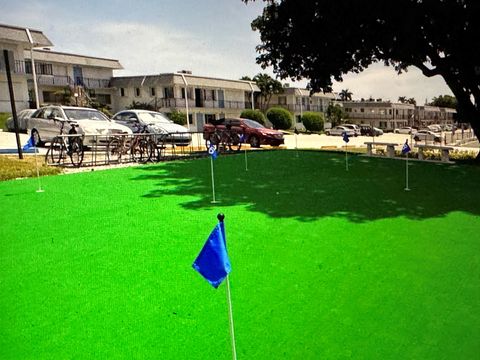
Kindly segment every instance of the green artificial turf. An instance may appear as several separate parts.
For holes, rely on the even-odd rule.
[[[480,352],[480,217],[480,167],[409,162],[410,192],[405,191],[405,161],[351,156],[347,173],[343,154],[277,151],[249,153],[247,172],[243,154],[219,157],[214,163],[217,204],[212,204],[210,159],[203,159],[40,178],[44,193],[37,193],[38,181],[34,179],[1,182],[0,273],[0,359],[227,359],[231,356],[225,283],[215,290],[190,266],[216,223],[216,213],[224,212],[229,253],[233,269],[230,278],[238,359],[474,359]]]

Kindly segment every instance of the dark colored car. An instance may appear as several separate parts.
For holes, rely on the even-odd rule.
[[[262,145],[278,146],[284,143],[284,137],[282,132],[266,128],[262,125],[254,120],[242,118],[230,118],[226,119],[221,119],[204,125],[203,133],[203,137],[206,142],[210,141],[211,136],[217,131],[221,131],[230,128],[241,136],[243,135],[243,142],[248,143],[253,147],[259,147]]]
[[[380,129],[367,124],[360,124],[360,131],[361,135],[366,136],[378,136],[383,135],[383,131]]]

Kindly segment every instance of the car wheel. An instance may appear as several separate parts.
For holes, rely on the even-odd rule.
[[[250,146],[255,148],[259,148],[260,146],[260,142],[258,137],[256,136],[251,136],[249,140]]]
[[[42,146],[43,144],[43,142],[42,142],[39,134],[37,130],[35,129],[34,128],[31,132],[31,136],[33,139],[35,146]]]
[[[329,133],[331,132],[327,131],[324,133],[329,136],[331,134]]]
[[[415,136],[414,139],[414,141],[418,142],[420,140],[418,136]]]

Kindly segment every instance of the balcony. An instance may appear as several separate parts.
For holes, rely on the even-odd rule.
[[[240,101],[218,100],[209,100],[193,99],[189,99],[188,104],[190,108],[194,108],[233,109],[241,109],[250,108],[251,106],[249,102]],[[157,98],[156,103],[159,108],[186,108],[186,103],[185,99],[181,98]]]
[[[16,60],[15,59],[13,66],[10,62],[10,67],[11,71],[15,74],[25,74],[25,70],[24,61]],[[0,64],[0,72],[6,72],[6,68],[4,64]],[[3,56],[3,55],[4,54],[0,55]]]

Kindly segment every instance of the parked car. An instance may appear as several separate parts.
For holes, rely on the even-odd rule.
[[[416,131],[417,130],[411,127],[405,126],[406,127],[396,128],[394,129],[394,133],[401,134],[414,134]]]
[[[354,131],[354,136],[358,136],[361,135],[361,130],[359,126],[355,124],[343,124],[342,126],[346,127]]]
[[[432,124],[434,125],[428,125],[427,128],[429,130],[436,133],[440,133],[442,131],[442,127],[441,126],[437,124]]]
[[[360,130],[360,134],[364,136],[378,136],[383,135],[383,130],[380,129],[367,124],[361,124],[360,126],[359,124]]]
[[[69,106],[46,106],[37,110],[28,121],[28,132],[33,136],[36,143],[40,144],[51,141],[55,136],[59,135],[62,122],[67,122],[70,124],[76,124],[77,133],[85,135],[105,135],[126,134],[131,134],[132,132],[129,128],[114,122],[101,112],[95,109]],[[92,145],[95,140],[92,136],[87,136],[84,143]],[[64,128],[64,132],[69,133],[70,127]],[[102,142],[106,142],[105,138]]]
[[[32,115],[36,110],[37,109],[25,109],[18,112],[17,116],[19,131],[22,132],[27,132],[27,124]],[[9,117],[6,122],[7,131],[14,132],[15,130],[13,117]]]
[[[117,113],[113,116],[113,120],[118,123],[129,127],[134,132],[138,132],[142,130],[142,127],[146,126],[147,132],[151,133],[162,134],[158,137],[158,141],[165,141],[180,146],[188,146],[192,139],[191,135],[185,127],[175,123],[162,113],[146,110],[124,110]]]
[[[426,141],[441,142],[441,134],[428,130],[424,129],[425,130],[420,130],[415,133],[414,138],[415,141]]]
[[[336,127],[329,129],[328,128],[325,132],[326,135],[332,135],[343,136],[343,133],[347,133],[348,136],[355,136],[355,131],[351,129],[344,126],[336,126]]]
[[[284,143],[284,136],[282,132],[266,128],[262,125],[254,120],[243,118],[230,118],[226,119],[221,119],[212,123],[204,124],[203,135],[204,140],[208,141],[215,130],[221,131],[228,127],[242,136],[245,143],[249,143],[253,147],[259,147],[262,145],[278,146]]]

